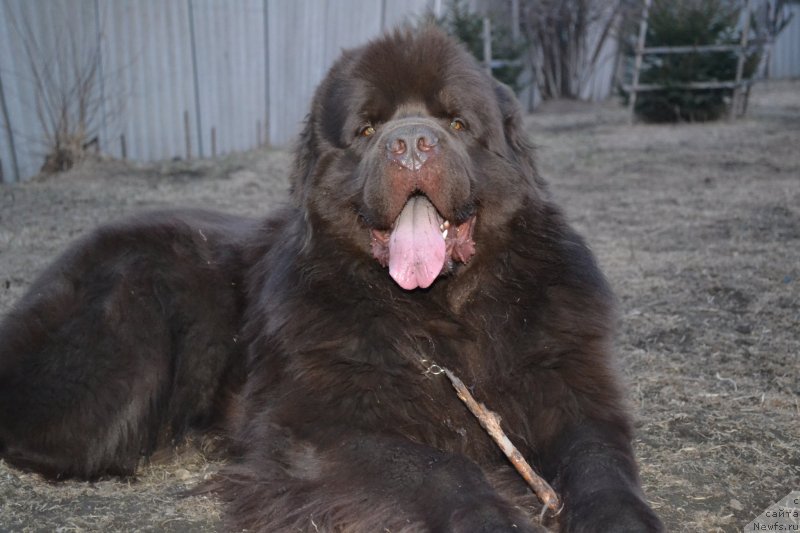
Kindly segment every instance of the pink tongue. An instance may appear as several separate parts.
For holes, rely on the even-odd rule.
[[[425,288],[431,285],[441,271],[445,263],[446,245],[440,229],[441,219],[433,205],[423,196],[414,196],[408,201],[397,219],[389,240],[389,274],[404,289],[411,290],[418,287]]]

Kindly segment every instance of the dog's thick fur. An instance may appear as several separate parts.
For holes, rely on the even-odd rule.
[[[534,498],[434,365],[448,367],[468,384],[475,396],[499,414],[511,439],[562,495],[566,507],[556,521],[562,531],[661,531],[661,524],[643,500],[630,443],[631,430],[610,356],[613,321],[612,296],[586,245],[567,225],[538,177],[513,94],[488,76],[463,49],[435,29],[397,32],[344,54],[318,89],[296,153],[291,206],[262,221],[195,211],[165,212],[104,227],[74,245],[38,279],[0,327],[0,455],[11,463],[57,478],[132,474],[142,457],[192,428],[223,427],[230,438],[230,464],[210,486],[227,502],[229,527],[265,531],[537,531]],[[395,238],[404,217],[420,225],[411,204],[450,227],[445,244],[415,245],[418,262],[398,258]],[[438,249],[433,278],[418,274],[433,248]]]

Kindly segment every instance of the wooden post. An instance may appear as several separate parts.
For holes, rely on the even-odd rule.
[[[124,134],[120,134],[120,144],[121,156],[123,160],[127,160],[127,150],[126,139]]]
[[[211,131],[211,158],[215,158],[217,154],[216,130],[216,128],[212,126]]]
[[[512,41],[515,45],[520,41],[520,5],[519,0],[511,0],[511,23]]]
[[[751,12],[751,4],[752,0],[746,0],[742,13],[744,17],[743,26],[740,42],[737,66],[735,84],[729,117],[734,118],[743,114],[742,107],[742,80],[744,64],[746,60],[746,55],[749,36]]]
[[[630,121],[634,121],[635,114],[634,114],[636,102],[640,71],[643,59],[646,36],[648,25],[649,11],[651,6],[652,0],[644,0],[644,4],[642,16],[640,23],[639,34],[637,42],[633,78],[629,97]]]
[[[191,135],[189,114],[188,111],[184,111],[184,123],[185,143],[186,159],[189,160],[192,158]]]
[[[262,140],[261,121],[257,120],[256,126],[257,146],[260,147],[262,146]]]
[[[492,73],[491,65],[492,57],[491,32],[491,25],[489,17],[483,17],[483,49],[484,63],[486,71],[491,77]]]

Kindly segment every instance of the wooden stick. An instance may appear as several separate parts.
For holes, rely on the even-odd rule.
[[[561,510],[561,502],[555,491],[544,479],[537,475],[529,464],[507,436],[500,426],[501,419],[498,414],[486,408],[484,404],[478,403],[461,380],[448,369],[442,368],[455,389],[459,398],[467,407],[508,458],[512,464],[532,489],[542,503],[554,513],[558,514]]]

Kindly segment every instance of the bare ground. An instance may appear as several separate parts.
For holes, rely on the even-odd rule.
[[[800,81],[757,85],[747,119],[735,122],[671,126],[628,125],[625,111],[613,104],[554,103],[528,119],[530,133],[538,145],[541,170],[550,181],[555,196],[592,245],[619,297],[620,321],[618,352],[638,425],[636,445],[647,495],[671,531],[739,531],[767,506],[800,487]],[[0,189],[0,315],[13,304],[48,260],[76,236],[104,221],[146,208],[176,205],[205,206],[257,215],[283,199],[289,155],[282,150],[233,155],[216,161],[177,162],[137,167],[114,161],[89,162],[68,173]],[[51,484],[0,463],[0,531],[211,531],[219,528],[220,508],[212,498],[184,496],[184,491],[215,471],[220,465],[200,449],[187,445],[146,465],[136,479]]]

